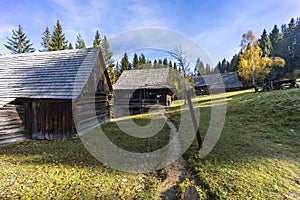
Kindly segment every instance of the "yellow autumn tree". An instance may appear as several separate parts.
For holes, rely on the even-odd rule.
[[[265,57],[262,56],[262,49],[261,49],[258,41],[257,41],[255,36],[252,31],[248,31],[248,33],[244,34],[241,43],[242,50],[240,54],[239,55],[239,67],[238,72],[240,77],[247,81],[253,80],[252,81],[253,86],[255,86],[257,82],[261,82],[268,76],[271,71],[272,66],[277,66],[284,67],[285,63],[285,60],[281,58],[277,57],[273,58]]]

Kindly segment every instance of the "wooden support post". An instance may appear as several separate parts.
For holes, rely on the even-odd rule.
[[[195,131],[198,144],[199,148],[200,151],[201,148],[203,143],[202,140],[200,133],[199,128],[195,114],[191,99],[191,94],[192,90],[188,90],[187,92],[186,90],[186,96],[188,103],[189,108],[192,120]]]

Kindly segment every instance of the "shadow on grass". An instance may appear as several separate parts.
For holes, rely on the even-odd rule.
[[[289,92],[289,99],[286,98],[285,91],[278,91],[263,93],[251,93],[233,94],[228,97],[235,97],[228,104],[227,114],[224,129],[218,142],[211,153],[206,159],[221,160],[231,162],[245,162],[245,157],[253,159],[264,157],[280,157],[291,158],[300,157],[300,127],[299,123],[300,119],[300,110],[299,89],[294,89]],[[60,163],[70,165],[101,165],[86,149],[79,138],[60,141],[33,141],[0,147],[0,157],[15,156],[17,162],[42,164],[49,163]],[[168,127],[164,127],[161,133],[149,138],[142,139],[127,135],[120,130],[115,123],[109,123],[102,127],[109,139],[122,148],[129,151],[138,152],[149,152],[160,148],[166,144],[169,140],[169,131]],[[210,122],[211,112],[210,107],[200,107],[205,101],[199,101],[201,118],[200,123],[200,132],[204,138],[206,132]],[[181,110],[177,107],[168,109],[168,118],[174,122],[177,127],[180,125]],[[149,119],[147,118],[136,119],[137,124],[142,125],[149,123]],[[190,154],[197,154],[197,146],[195,142],[188,152]],[[283,105],[285,109],[281,109]]]
[[[42,141],[34,140],[26,142],[7,145],[0,147],[0,158],[2,157],[11,158],[12,162],[26,163],[31,164],[47,164],[51,163],[69,165],[98,166],[103,166],[100,162],[95,159],[85,147],[79,137],[75,139],[73,139],[50,141]],[[151,137],[145,138],[139,138],[128,135],[121,130],[116,123],[111,122],[102,126],[101,128],[109,140],[120,148],[127,151],[140,153],[151,152],[159,149],[165,146],[169,142],[170,136],[170,129],[166,123],[161,130],[158,130],[158,133]],[[133,121],[140,126],[146,126],[149,122],[149,118],[140,118]],[[127,123],[125,119],[123,123]]]

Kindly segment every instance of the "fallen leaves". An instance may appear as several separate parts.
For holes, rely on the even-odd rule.
[[[151,195],[151,192],[145,188],[145,184],[155,184],[155,179],[154,175],[133,174],[123,173],[104,166],[90,155],[85,149],[79,140],[66,140],[62,141],[47,142],[43,141],[39,142],[35,141],[16,144],[0,147],[0,158],[1,162],[0,169],[0,199],[94,199],[137,199],[142,196]]]

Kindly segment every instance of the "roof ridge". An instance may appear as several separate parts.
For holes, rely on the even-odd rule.
[[[97,48],[89,47],[91,48],[77,49],[68,49],[56,51],[37,51],[30,53],[13,54],[1,55],[0,54],[0,58],[4,58],[17,57],[23,56],[26,57],[24,56],[41,55],[49,55],[54,54],[67,53],[74,52],[74,53],[82,51],[83,52],[89,51],[95,49],[101,50],[99,49],[101,48]]]

